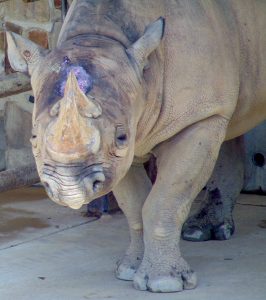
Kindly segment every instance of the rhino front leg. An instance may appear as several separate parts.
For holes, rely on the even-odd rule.
[[[179,243],[182,226],[187,217],[191,204],[193,200],[206,183],[211,174],[213,168],[218,155],[219,150],[224,138],[228,121],[221,117],[215,116],[194,124],[175,137],[161,145],[154,151],[157,158],[157,164],[158,170],[157,179],[143,207],[144,240],[145,248],[144,256],[141,264],[134,278],[134,285],[137,289],[144,290],[149,290],[153,292],[172,292],[195,288],[197,282],[195,274],[186,261],[182,258],[179,247]]]
[[[129,225],[130,237],[131,240],[130,245],[123,259],[117,263],[116,277],[123,280],[133,280],[134,275],[142,260],[144,251],[143,234],[142,209],[145,200],[151,189],[151,183],[147,175],[143,165],[133,165],[130,169],[128,173],[113,190],[115,196],[119,205],[126,217]]]

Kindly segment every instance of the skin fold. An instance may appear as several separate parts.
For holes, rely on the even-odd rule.
[[[194,288],[197,282],[195,273],[181,255],[179,245],[182,226],[188,215],[192,201],[206,184],[212,173],[222,143],[242,134],[264,120],[266,115],[266,18],[266,2],[242,0],[221,1],[129,0],[79,0],[73,2],[65,19],[59,38],[57,48],[51,51],[45,50],[33,43],[13,33],[7,33],[8,54],[11,65],[16,71],[29,73],[36,102],[34,106],[32,144],[39,174],[51,199],[58,203],[75,209],[112,190],[128,220],[131,238],[131,243],[124,258],[118,263],[116,274],[119,279],[132,280],[136,289],[157,292],[172,292]],[[156,157],[158,174],[152,187],[143,166],[152,153]]]

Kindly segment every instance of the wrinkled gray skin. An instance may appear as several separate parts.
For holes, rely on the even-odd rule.
[[[229,239],[235,231],[235,227],[232,213],[237,199],[243,187],[244,173],[244,161],[243,136],[223,143],[213,173],[206,186],[205,194],[203,199],[199,197],[200,205],[199,209],[194,215],[190,216],[183,226],[182,231],[182,238],[189,241],[225,240]]]
[[[133,280],[135,288],[155,292],[171,292],[194,288],[197,282],[195,273],[181,255],[179,244],[182,226],[188,215],[192,201],[206,184],[213,170],[221,145],[225,141],[241,135],[266,118],[266,1],[231,0],[226,1],[162,0],[79,0],[73,2],[66,18],[60,35],[57,49],[49,52],[14,34],[7,34],[9,59],[13,69],[31,74],[31,82],[36,101],[34,109],[32,143],[39,174],[51,199],[62,205],[77,208],[112,190],[127,218],[130,230],[131,242],[125,256],[118,265],[116,275],[120,279]],[[148,159],[151,152],[157,159],[158,177],[152,187],[142,163]]]

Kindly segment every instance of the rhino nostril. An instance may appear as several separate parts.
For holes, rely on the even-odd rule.
[[[84,184],[86,189],[92,193],[96,193],[103,189],[105,178],[105,176],[103,172],[101,171],[97,171],[89,174],[84,178]]]
[[[93,192],[95,193],[99,191],[103,186],[103,182],[99,180],[95,180],[93,183],[92,188],[93,186]]]

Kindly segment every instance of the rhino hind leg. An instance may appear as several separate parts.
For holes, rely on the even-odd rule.
[[[222,145],[218,160],[212,175],[206,186],[206,196],[204,200],[201,199],[201,204],[198,212],[188,218],[188,219],[183,226],[182,233],[182,239],[190,241],[225,240],[230,239],[235,230],[235,227],[232,213],[235,205],[236,200],[239,195],[243,185],[243,176],[244,172],[243,155],[242,138],[238,138],[234,140],[226,142]]]
[[[130,244],[123,258],[117,262],[116,275],[117,278],[123,280],[132,280],[142,260],[144,250],[143,235],[142,212],[143,204],[151,188],[151,183],[145,171],[144,167],[139,165],[140,166],[132,166],[128,173],[114,189],[113,192],[119,205],[126,217],[128,222],[130,235]]]
[[[224,198],[220,196],[213,199],[213,194],[219,193],[218,189],[207,192],[209,193],[208,201],[201,207],[200,211],[188,218],[188,219],[183,226],[182,231],[182,237],[184,240],[193,241],[222,240],[226,240],[230,238],[234,233],[235,229],[232,213],[236,198]],[[228,209],[225,209],[224,206],[227,206]]]

